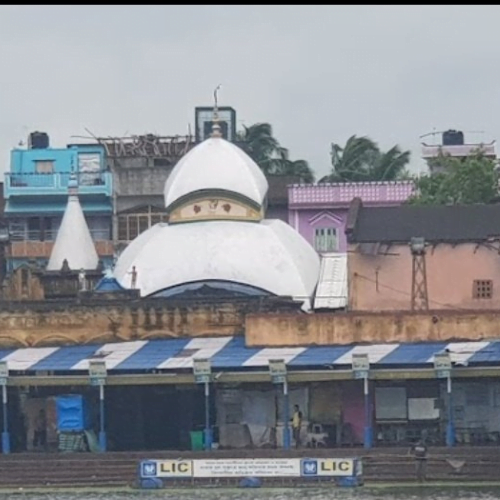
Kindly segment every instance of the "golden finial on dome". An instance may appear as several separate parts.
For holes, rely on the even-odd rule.
[[[220,83],[214,91],[214,105],[213,120],[211,137],[214,138],[218,138],[222,137],[221,130],[221,128],[219,124],[218,105],[217,93],[218,91],[221,87]]]

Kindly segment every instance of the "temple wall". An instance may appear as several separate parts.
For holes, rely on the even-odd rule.
[[[303,314],[248,314],[245,322],[246,342],[248,346],[292,346],[315,345],[346,345],[354,343],[392,343],[465,340],[478,340],[498,338],[499,334],[500,310],[482,311],[449,311],[441,310],[425,312],[366,312]]]

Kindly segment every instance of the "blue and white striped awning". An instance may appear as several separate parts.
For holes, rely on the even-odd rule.
[[[157,370],[180,371],[192,368],[194,358],[210,358],[213,368],[223,370],[251,370],[267,368],[269,359],[284,359],[290,370],[335,368],[344,369],[350,367],[353,353],[367,353],[373,368],[432,367],[434,354],[447,349],[456,365],[485,365],[500,364],[500,340],[494,341],[444,343],[386,344],[276,348],[254,348],[245,346],[243,337],[219,337],[213,338],[178,339],[141,341],[60,347],[25,348],[0,350],[0,360],[6,360],[10,371],[50,371],[54,372],[87,371],[89,359],[104,359],[108,370],[116,373]]]

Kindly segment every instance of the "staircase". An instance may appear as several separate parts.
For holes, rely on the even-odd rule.
[[[375,482],[402,482],[415,480],[415,468],[414,459],[407,455],[407,448],[391,448],[367,450],[357,448],[329,449],[287,451],[279,450],[222,450],[210,453],[200,452],[161,451],[151,452],[113,452],[101,454],[81,453],[32,453],[0,455],[0,488],[59,487],[120,487],[133,486],[136,479],[138,462],[143,459],[212,458],[285,458],[314,456],[319,457],[361,457],[363,461],[363,470],[366,483]],[[427,473],[429,481],[499,481],[500,449],[496,447],[469,447],[449,449],[443,448],[430,448]]]

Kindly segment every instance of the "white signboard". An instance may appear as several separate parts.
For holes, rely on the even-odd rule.
[[[211,376],[211,364],[209,359],[193,359],[193,375],[194,373],[196,383],[201,384],[205,384],[210,382]]]
[[[354,474],[354,460],[352,459],[333,458],[333,459],[326,458],[324,459],[304,459],[302,463],[302,476],[340,477],[353,476]]]
[[[141,476],[144,477],[173,478],[193,478],[193,460],[179,460],[167,460],[147,461],[141,463]]]
[[[208,359],[194,359],[193,362],[193,371],[196,376],[200,376],[209,375],[211,374],[211,367],[210,360]]]
[[[363,353],[364,354],[358,354],[356,353],[352,355],[352,367],[353,371],[365,371],[369,370],[370,366],[368,355]]]
[[[106,364],[104,360],[89,360],[89,377],[92,385],[104,385],[107,374]]]
[[[300,476],[300,459],[247,459],[233,460],[214,459],[210,460],[193,460],[193,477],[201,477],[220,478],[224,477],[282,477],[291,476],[295,477]]]
[[[8,366],[7,361],[0,361],[0,386],[3,385],[7,385],[7,381],[9,374]]]
[[[450,375],[452,367],[451,358],[449,353],[439,353],[434,355],[434,367],[436,372],[437,378],[448,378]]]
[[[352,367],[354,378],[359,379],[364,378],[368,378],[370,368],[370,364],[368,354],[364,353],[356,353],[352,355]]]
[[[285,383],[287,372],[286,364],[283,359],[269,359],[269,369],[273,384],[278,384]]]
[[[351,458],[312,458],[298,459],[230,459],[188,460],[181,459],[175,460],[152,460],[140,462],[140,474],[142,478],[154,477],[167,479],[182,478],[202,478],[281,477],[348,477],[361,474],[361,464],[359,460]]]

